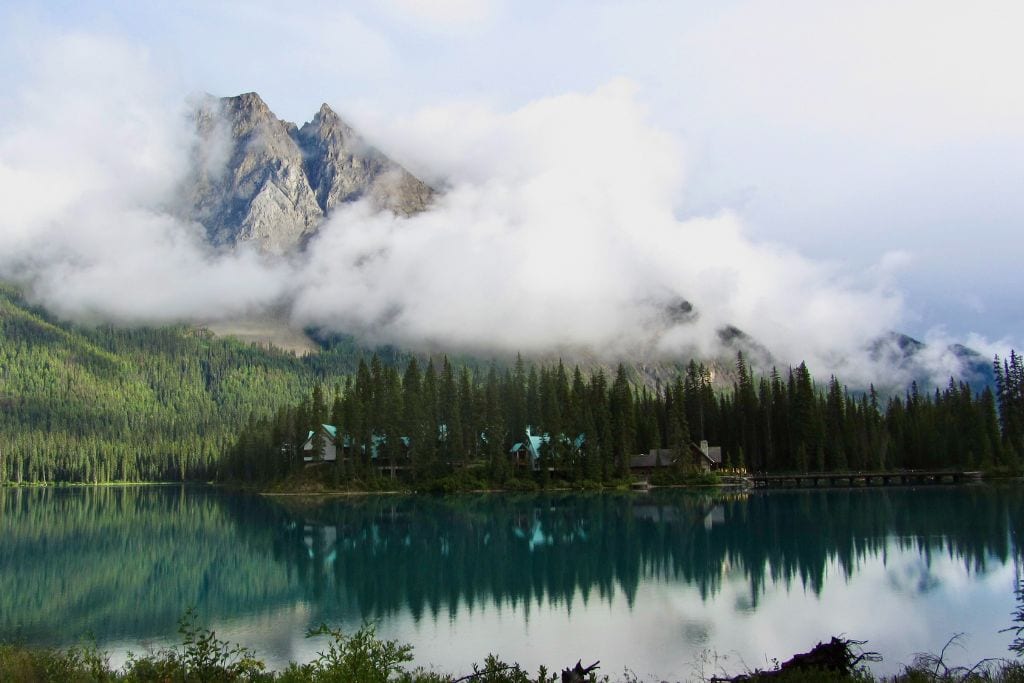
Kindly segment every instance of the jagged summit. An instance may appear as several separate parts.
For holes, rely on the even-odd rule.
[[[220,98],[221,102],[226,106],[244,110],[261,112],[270,115],[271,113],[269,107],[257,92],[246,92],[233,97],[228,97]]]
[[[325,101],[321,106],[317,113],[314,117],[314,119],[321,118],[331,118],[340,120],[340,118]]]
[[[183,214],[205,226],[210,241],[217,246],[256,241],[264,251],[281,254],[295,249],[318,229],[325,217],[338,205],[366,198],[377,208],[406,216],[425,210],[433,194],[432,189],[364,140],[325,103],[309,122],[300,127],[277,118],[259,95],[251,92],[219,99],[212,96],[202,99],[194,112],[199,140],[194,156],[194,171],[183,189]]]
[[[408,216],[423,210],[429,202],[432,190],[382,153],[370,146],[325,103],[311,121],[303,125],[298,131],[298,140],[306,159],[306,172],[319,204],[326,214],[340,204],[368,197],[378,209],[387,209],[399,214]]]

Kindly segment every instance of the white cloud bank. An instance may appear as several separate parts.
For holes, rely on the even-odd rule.
[[[682,220],[676,217],[685,187],[681,149],[673,138],[650,123],[639,95],[627,81],[614,81],[591,92],[550,97],[507,112],[467,103],[430,108],[403,120],[374,123],[386,138],[376,141],[446,188],[430,211],[407,219],[372,213],[360,203],[335,212],[305,253],[291,262],[270,261],[250,250],[214,251],[204,242],[202,228],[174,219],[167,208],[187,167],[192,133],[180,94],[166,89],[135,47],[86,35],[57,35],[30,72],[16,104],[0,118],[0,185],[6,194],[0,221],[0,277],[21,282],[43,303],[65,316],[126,322],[155,322],[237,317],[289,302],[295,324],[314,324],[409,346],[535,352],[584,347],[606,355],[707,356],[721,351],[717,331],[730,324],[744,330],[785,364],[806,360],[816,372],[835,371],[852,383],[874,380],[882,369],[866,360],[865,346],[899,324],[904,312],[890,274],[903,257],[884,254],[875,270],[856,276],[832,264],[811,261],[784,247],[757,243],[745,236],[741,219],[732,213]],[[697,315],[684,316],[681,301],[691,302]]]
[[[433,211],[408,219],[366,215],[362,206],[334,215],[315,244],[295,311],[302,320],[332,319],[408,343],[426,339],[438,344],[542,351],[553,346],[587,346],[619,353],[654,350],[672,354],[693,349],[706,356],[718,349],[717,331],[730,324],[739,327],[782,358],[806,358],[824,364],[898,324],[901,306],[899,297],[886,289],[887,280],[851,283],[836,268],[809,261],[782,247],[754,243],[744,236],[741,219],[730,213],[683,221],[675,217],[684,186],[681,149],[671,137],[651,126],[630,84],[615,81],[590,93],[546,98],[506,114],[468,105],[435,108],[394,124],[385,137],[408,154],[415,169],[431,167],[451,184]],[[672,322],[670,311],[685,299],[696,308],[696,320]]]

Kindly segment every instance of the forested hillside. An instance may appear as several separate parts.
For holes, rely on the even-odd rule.
[[[631,365],[609,373],[599,367],[571,368],[559,363],[482,363],[477,360],[415,357],[387,348],[367,350],[345,336],[324,340],[321,353],[303,356],[226,339],[182,325],[153,328],[71,325],[27,304],[16,289],[0,286],[0,482],[185,480],[221,477],[269,481],[301,468],[300,446],[309,428],[328,421],[339,426],[356,456],[331,476],[336,481],[377,477],[383,463],[402,466],[406,477],[436,479],[472,463],[492,483],[504,483],[514,473],[508,450],[528,429],[555,436],[540,448],[547,468],[569,480],[614,480],[628,475],[630,456],[658,448],[679,450],[688,442],[704,439],[722,447],[728,464],[769,471],[868,469],[912,467],[1017,467],[1024,451],[1024,363],[1017,354],[995,364],[995,391],[953,381],[942,391],[920,392],[915,385],[902,397],[849,393],[838,378],[817,384],[804,364],[756,377],[741,355],[729,374],[737,379],[724,389],[699,362],[676,366],[672,380],[650,386],[643,370]]]
[[[690,443],[703,439],[722,446],[725,467],[774,472],[868,471],[947,468],[1016,471],[1024,454],[1024,361],[1013,352],[1008,360],[994,363],[997,390],[974,391],[969,384],[951,379],[946,389],[922,393],[915,384],[903,396],[881,397],[873,390],[853,395],[835,377],[817,384],[805,364],[756,378],[741,353],[736,359],[736,381],[731,390],[715,391],[707,368],[693,360],[671,384],[651,390],[634,386],[624,365],[610,378],[600,370],[588,376],[563,364],[534,366],[518,361],[513,368],[474,373],[446,362],[421,367],[414,357],[402,372],[376,358],[360,363],[357,372],[332,399],[316,386],[308,399],[248,426],[232,449],[222,471],[230,479],[267,482],[303,471],[307,430],[327,421],[339,428],[334,442],[345,453],[329,464],[330,484],[363,486],[384,474],[399,473],[403,478],[430,486],[456,472],[471,473],[471,485],[506,486],[512,477],[540,485],[553,478],[578,483],[620,481],[631,474],[631,456],[662,448],[665,455],[660,481],[685,481],[693,466],[687,455]],[[536,440],[540,462],[523,463],[509,454],[531,432]],[[324,453],[326,435],[319,433],[309,445]]]
[[[184,326],[152,328],[87,327],[66,324],[25,303],[16,290],[0,286],[0,481],[115,481],[205,479],[227,445],[233,442],[250,417],[265,415],[308,394],[313,384],[354,371],[363,351],[348,340],[338,340],[321,354],[304,357],[219,338]]]

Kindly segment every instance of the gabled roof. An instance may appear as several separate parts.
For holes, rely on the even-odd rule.
[[[532,435],[529,436],[530,450],[534,458],[538,458],[540,448],[545,444],[550,443],[550,436],[546,433],[538,436]]]
[[[630,467],[635,468],[653,468],[659,466],[669,466],[675,461],[675,451],[672,449],[651,449],[649,453],[632,456],[630,460]]]
[[[332,440],[337,440],[337,429],[335,426],[327,424],[321,424],[322,431],[325,431]],[[303,444],[303,448],[310,443],[315,435],[314,431],[310,430]]]
[[[550,434],[535,435],[531,433],[529,428],[526,429],[526,441],[516,442],[510,449],[509,453],[515,453],[525,448],[529,451],[533,460],[538,460],[540,456],[539,452],[542,446],[546,444],[550,444],[552,440]],[[567,445],[571,444],[573,449],[580,450],[585,442],[585,434],[581,433],[573,439],[564,434],[560,434],[558,438],[559,442]]]
[[[649,453],[632,456],[630,460],[630,468],[653,468],[658,466],[659,458],[661,466],[667,466],[674,462],[676,457],[674,449],[651,449]],[[689,449],[691,457],[703,458],[713,465],[722,465],[722,450],[720,446],[708,447],[706,452],[700,447],[691,443]]]

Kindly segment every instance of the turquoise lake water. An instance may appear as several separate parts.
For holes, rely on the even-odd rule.
[[[1024,568],[1024,487],[972,486],[706,494],[674,490],[632,494],[469,495],[456,497],[370,496],[313,500],[228,493],[207,487],[135,487],[0,489],[0,639],[51,645],[77,644],[90,634],[119,663],[130,652],[174,642],[178,619],[190,605],[218,635],[253,648],[272,666],[312,658],[323,643],[303,636],[322,621],[349,630],[375,620],[380,635],[413,644],[417,664],[463,675],[490,651],[533,668],[602,660],[602,672],[618,677],[626,666],[644,678],[686,680],[723,669],[733,673],[805,650],[836,633],[863,640],[886,657],[874,670],[891,673],[919,651],[938,651],[956,632],[965,634],[950,658],[959,663],[1006,655],[1015,588]]]

